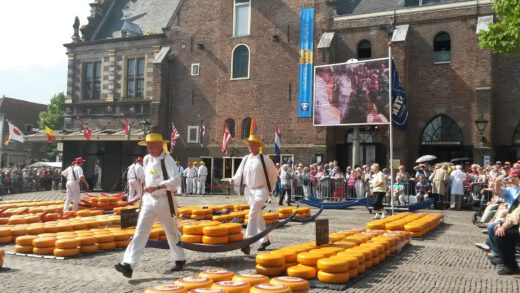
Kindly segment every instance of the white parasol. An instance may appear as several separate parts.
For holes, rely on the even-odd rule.
[[[426,155],[419,157],[416,161],[416,163],[422,163],[431,161],[437,159],[437,157],[432,155]]]

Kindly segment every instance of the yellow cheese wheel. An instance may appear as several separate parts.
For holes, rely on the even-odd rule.
[[[212,213],[212,210],[210,209],[193,209],[191,212],[192,215],[207,215]]]
[[[16,226],[11,229],[11,235],[14,236],[21,236],[26,235],[28,234],[27,229],[27,227],[20,227]]]
[[[211,279],[203,277],[193,276],[189,276],[191,277],[186,277],[178,279],[174,284],[183,286],[184,287],[188,290],[190,290],[200,288],[210,288],[213,283]]]
[[[280,267],[265,267],[261,265],[257,264],[256,267],[256,272],[259,274],[265,275],[271,277],[279,276],[284,274],[285,272],[286,271],[284,266]]]
[[[281,284],[276,284],[267,283],[263,284],[260,284],[256,285],[251,288],[250,293],[292,293],[292,291],[288,286]]]
[[[227,236],[228,234],[228,230],[226,227],[222,227],[222,225],[217,225],[219,226],[209,226],[203,227],[202,232],[203,230],[203,235],[213,237]]]
[[[190,293],[224,293],[226,292],[222,289],[218,288],[196,288],[198,289],[193,289],[188,292]]]
[[[239,223],[227,223],[220,225],[222,226],[228,229],[228,234],[235,234],[242,233],[242,225]]]
[[[183,234],[194,235],[203,235],[202,228],[203,230],[203,227],[197,224],[192,224],[194,225],[187,225],[183,226]]]
[[[95,236],[97,240],[97,243],[113,243],[114,241],[114,237],[110,234],[96,234]]]
[[[238,242],[243,240],[244,238],[243,234],[242,233],[238,233],[236,234],[229,234],[228,237],[228,242]]]
[[[57,240],[66,239],[75,239],[77,236],[75,234],[72,234],[68,235],[57,235],[56,238]]]
[[[358,265],[365,262],[365,257],[363,253],[350,250],[346,250],[346,251],[338,253],[337,256],[349,256],[354,257],[356,258],[358,262],[357,263]]]
[[[55,247],[56,238],[52,237],[38,237],[33,240],[32,244],[34,247],[41,248]]]
[[[349,280],[349,274],[348,272],[340,273],[329,273],[322,271],[318,271],[318,272],[317,276],[319,281],[326,283],[339,284],[343,284],[348,282]]]
[[[200,277],[205,277],[210,279],[214,282],[227,281],[232,280],[234,273],[226,270],[218,269],[206,269],[199,274]]]
[[[49,247],[43,248],[33,247],[33,253],[37,255],[52,255],[54,251],[55,248],[53,247]]]
[[[78,245],[83,246],[89,246],[93,245],[97,243],[97,238],[93,236],[79,236],[75,238],[81,243]]]
[[[62,223],[58,223],[56,226],[60,232],[67,231],[73,231],[73,227],[69,224]]]
[[[28,235],[24,236],[20,236],[16,238],[16,244],[22,246],[32,246],[33,240],[37,238],[37,236],[31,235]]]
[[[277,220],[278,218],[278,213],[272,212],[266,212],[268,213],[264,213],[263,216],[264,220]]]
[[[67,249],[73,249],[78,247],[79,245],[80,247],[80,241],[79,241],[75,239],[57,239],[55,243],[56,248]]]
[[[125,240],[119,241],[115,241],[116,247],[121,248],[125,248],[130,244],[131,240],[129,239]]]
[[[113,238],[114,236],[114,241],[126,241],[130,239],[130,235],[127,234],[127,233],[120,231],[122,232],[116,232],[112,233]]]
[[[297,253],[293,251],[289,250],[275,250],[271,252],[271,253],[284,255],[285,259],[285,263],[292,263],[297,262]]]
[[[37,235],[37,238],[50,237],[56,238],[54,237],[56,237],[56,233],[44,233]]]
[[[114,250],[116,247],[116,243],[114,242],[105,242],[99,243],[98,241],[98,249],[101,250]]]
[[[348,241],[338,241],[338,242],[333,243],[334,247],[338,247],[346,249],[356,247],[357,245],[356,243]]]
[[[347,272],[349,268],[348,266],[348,262],[345,260],[341,258],[336,258],[332,257],[330,258],[323,258],[319,260],[318,259],[317,265],[318,269],[329,273],[342,273]]]
[[[217,236],[213,237],[209,236],[203,236],[202,239],[202,243],[207,244],[211,244],[216,245],[228,243],[228,237],[227,235],[225,236]]]
[[[46,225],[44,226],[45,232],[46,233],[56,233],[60,231],[60,230],[57,226],[53,225]]]
[[[35,227],[28,227],[27,230],[27,234],[33,235],[37,235],[43,233],[45,233],[45,227],[43,226],[39,226]]]
[[[297,256],[297,261],[299,264],[311,266],[315,266],[317,265],[317,261],[322,258],[325,258],[325,255],[320,253],[313,252],[306,252],[302,253],[299,253]]]
[[[15,252],[19,253],[23,253],[27,254],[28,253],[32,253],[33,247],[32,245],[28,246],[24,246],[16,245],[14,247]]]
[[[285,257],[283,254],[277,253],[261,253],[256,255],[256,263],[262,266],[267,267],[283,267],[285,263]]]
[[[13,241],[13,237],[11,236],[0,236],[0,243],[11,243]]]
[[[93,245],[81,246],[80,247],[80,252],[83,253],[94,253],[98,251],[98,244],[94,243]]]
[[[202,235],[193,235],[183,234],[181,237],[181,239],[183,242],[192,243],[202,243]]]
[[[233,276],[232,280],[235,281],[240,281],[249,283],[252,287],[258,284],[267,283],[269,282],[269,277],[259,274],[237,274]]]
[[[359,273],[357,268],[353,268],[355,269],[350,269],[349,272],[349,280],[351,280],[357,277]]]
[[[309,253],[321,254],[322,255],[326,258],[333,256],[337,254],[337,252],[329,250],[324,250],[320,248],[321,249],[314,249],[309,251]]]
[[[11,228],[9,227],[0,227],[0,237],[11,236]]]
[[[352,269],[356,268],[359,264],[358,258],[354,257],[356,256],[351,256],[343,254],[341,255],[337,255],[331,258],[336,259],[341,259],[341,260],[346,262],[348,267],[348,269]],[[323,270],[326,271],[328,270]]]
[[[211,288],[220,289],[224,290],[225,293],[248,293],[251,286],[249,283],[241,281],[221,281],[213,284]]]
[[[272,284],[282,284],[287,286],[291,289],[293,293],[296,292],[301,293],[308,292],[310,288],[308,281],[304,279],[297,277],[285,276],[281,276],[283,277],[276,277],[270,280],[271,285]]]
[[[152,288],[145,290],[145,293],[187,293],[188,291],[187,289],[180,285],[176,285],[172,284],[173,285],[162,285],[156,286]]]
[[[292,267],[298,265],[298,263],[296,262],[292,262],[294,263],[285,263],[284,267],[286,270],[290,267]]]
[[[10,218],[8,223],[9,225],[13,225],[26,224],[27,222],[25,218]]]

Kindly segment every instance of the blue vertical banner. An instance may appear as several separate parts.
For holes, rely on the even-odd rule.
[[[406,95],[403,87],[400,80],[399,75],[393,60],[392,61],[392,66],[391,70],[392,78],[392,125],[402,131],[406,131],[408,126],[408,112]]]
[[[303,8],[300,13],[300,47],[299,70],[299,80],[298,103],[298,118],[308,118],[312,117],[313,67],[314,24],[314,8]]]

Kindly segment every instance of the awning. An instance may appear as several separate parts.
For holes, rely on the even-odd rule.
[[[128,139],[124,132],[124,129],[92,129],[90,142],[91,141],[140,141],[144,139],[144,131],[140,129],[132,129],[130,134],[130,138]],[[83,134],[83,129],[65,129],[59,131],[55,130],[56,134],[56,141],[60,142],[63,141],[87,141]],[[36,133],[24,136],[25,140],[32,142],[47,142],[47,136],[45,132],[39,129]]]
[[[318,49],[329,48],[330,48],[330,46],[335,34],[335,32],[324,32],[321,37],[321,38],[317,47]]]

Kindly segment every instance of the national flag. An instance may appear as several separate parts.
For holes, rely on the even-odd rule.
[[[178,131],[172,122],[172,131],[170,139],[170,154],[173,154],[174,147],[176,143],[176,139],[180,137],[180,135]]]
[[[5,145],[8,145],[11,139],[14,140],[24,143],[24,138],[23,134],[19,129],[19,128],[7,121],[8,122],[9,130],[9,134],[5,142]]]
[[[392,59],[392,66],[391,70],[392,78],[392,125],[400,130],[405,131],[407,130],[408,122],[408,116],[407,101],[404,89],[401,83],[398,72],[394,63]]]
[[[128,136],[129,134],[129,123],[128,118],[125,117],[124,120],[124,130],[125,136]]]
[[[54,130],[47,126],[45,126],[45,132],[47,135],[47,139],[49,143],[55,142],[56,140],[56,135]]]
[[[252,119],[251,122],[250,131],[250,135],[256,135],[258,132],[258,128],[256,126],[254,119]]]
[[[224,124],[224,131],[222,143],[221,147],[221,151],[226,155],[228,154],[227,149],[227,147],[230,142],[232,137],[228,127],[227,124]]]
[[[132,124],[128,125],[128,132],[127,134],[125,129],[125,134],[128,141],[130,141],[131,135],[131,131],[132,125],[130,125]]]
[[[281,154],[281,148],[280,150],[281,144],[281,133],[279,127],[276,126],[275,128],[275,132],[274,145],[275,152],[279,157]]]
[[[203,147],[204,139],[206,132],[206,127],[203,120],[202,122],[201,120],[200,133],[199,139],[200,141],[201,147]]]
[[[91,137],[91,129],[87,127],[89,126],[83,125],[83,134],[87,141],[90,141]]]

